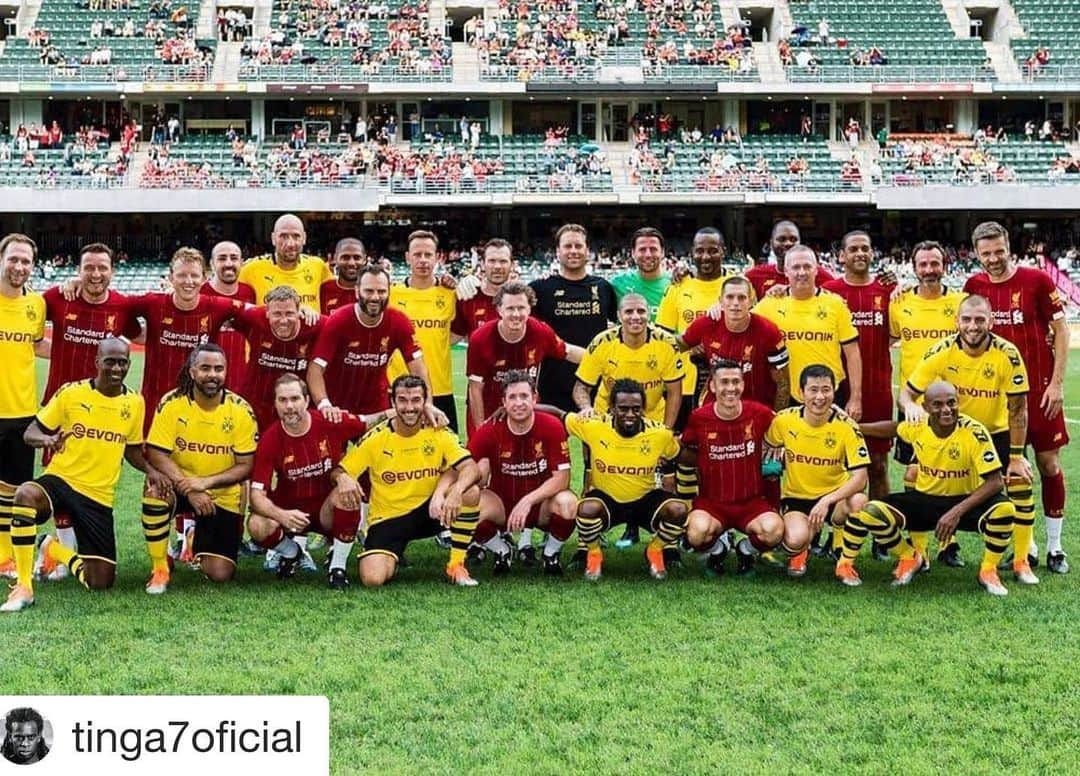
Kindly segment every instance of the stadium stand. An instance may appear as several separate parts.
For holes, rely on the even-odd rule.
[[[197,41],[194,36],[198,6],[173,5],[167,0],[45,0],[33,28],[20,38],[9,39],[0,66],[0,77],[31,80],[123,82],[128,81],[205,81],[210,74],[215,44],[213,40]]]
[[[1080,78],[1080,42],[1076,34],[1076,20],[1080,12],[1080,3],[1075,0],[1012,0],[1012,4],[1027,34],[1026,38],[1013,39],[1012,50],[1025,75],[1030,78]]]

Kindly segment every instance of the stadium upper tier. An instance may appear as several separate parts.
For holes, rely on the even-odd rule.
[[[99,82],[134,81],[204,81],[210,76],[215,46],[215,40],[196,41],[195,32],[199,6],[172,5],[160,0],[45,0],[33,26],[21,36],[8,38],[0,66],[0,79],[51,81],[75,80]]]
[[[1028,77],[1037,77],[1041,80],[1080,77],[1080,41],[1077,37],[1077,28],[1080,17],[1080,0],[1010,0],[1027,34],[1027,38],[1013,39],[1012,44],[1013,53]],[[1050,59],[1046,64],[1027,63],[1041,46],[1049,49]]]

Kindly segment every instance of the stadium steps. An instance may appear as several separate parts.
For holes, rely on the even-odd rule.
[[[737,0],[720,0],[718,6],[723,24],[725,29],[739,25],[742,20],[739,10]]]
[[[993,65],[995,74],[998,80],[1004,83],[1017,83],[1023,80],[1022,72],[1014,56],[1009,42],[1002,42],[984,41],[983,45]]]
[[[255,0],[252,21],[252,40],[261,40],[270,30],[273,18],[273,0]]]
[[[785,69],[781,62],[776,43],[753,42],[752,47],[757,67],[762,83],[786,83],[787,79]]]
[[[16,18],[16,28],[18,36],[24,36],[29,30],[33,29],[42,7],[42,0],[26,0],[19,8]]]
[[[235,83],[239,81],[239,72],[242,61],[242,52],[243,42],[219,42],[217,46],[216,55],[210,79],[211,83]]]
[[[435,32],[440,36],[444,37],[448,35],[447,27],[446,8],[446,0],[431,0],[428,10],[429,14],[429,20],[428,25],[430,30]],[[457,65],[456,52],[455,53],[455,66]]]
[[[453,42],[452,46],[453,68],[453,82],[459,84],[477,84],[479,80],[479,62],[478,51],[466,43]]]
[[[212,0],[203,0],[200,7],[196,25],[196,36],[198,40],[217,39],[218,35],[218,31],[216,21],[216,8],[217,4]]]
[[[970,37],[970,18],[961,0],[941,0],[942,6],[946,17],[956,37],[961,38],[965,38]]]

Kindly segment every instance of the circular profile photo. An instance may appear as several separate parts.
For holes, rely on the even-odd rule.
[[[4,719],[3,738],[0,748],[3,758],[9,762],[20,765],[34,764],[44,759],[49,753],[53,740],[52,726],[36,709],[29,707],[18,707],[7,712]]]

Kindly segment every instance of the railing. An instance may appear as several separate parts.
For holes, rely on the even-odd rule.
[[[994,81],[996,76],[992,68],[963,65],[868,65],[864,66],[844,65],[820,65],[812,70],[797,65],[784,68],[789,81],[826,83],[863,82],[888,83],[896,82],[917,83],[960,83]]]
[[[0,174],[0,180],[5,189],[26,188],[40,190],[96,190],[129,188],[131,185],[126,176],[118,176],[111,173],[103,178],[92,174],[84,175],[58,175],[55,180],[50,180],[47,172],[42,171],[37,176],[25,178],[13,178],[5,174]]]
[[[326,63],[281,65],[277,64],[266,65],[251,63],[242,64],[238,73],[241,80],[252,80],[282,83],[301,83],[322,82],[345,83],[387,82],[424,83],[451,82],[453,78],[452,64],[441,66],[438,70],[394,65],[383,65],[373,68],[358,64],[331,61]]]
[[[119,63],[111,65],[30,65],[0,64],[0,80],[14,80],[22,82],[68,82],[91,83],[145,82],[201,82],[207,80],[212,66],[207,63],[194,65],[150,64],[130,65]]]
[[[922,170],[886,173],[884,179],[888,185],[899,187],[943,186],[954,186],[958,188],[969,188],[977,186],[1002,186],[1009,185],[1032,186],[1041,188],[1063,186],[1069,187],[1080,184],[1080,175],[1068,174],[1056,179],[1044,178],[1015,177],[1011,180],[998,180],[988,171],[955,175],[949,170]]]
[[[751,172],[720,174],[678,172],[669,174],[642,174],[640,182],[642,193],[742,193],[749,192],[772,193],[827,192],[849,192],[860,193],[864,191],[862,183],[843,181],[838,177],[834,179],[811,176],[805,177],[788,174],[768,174]]]
[[[643,66],[642,71],[646,81],[664,81],[668,82],[691,81],[724,81],[731,82],[750,81],[755,82],[759,80],[759,75],[756,71],[756,66],[752,66],[750,70],[745,72],[734,70],[725,65],[703,65],[681,64],[671,65],[661,64]]]
[[[579,83],[597,81],[600,67],[595,63],[569,63],[562,65],[546,65],[542,66],[516,65],[505,63],[490,63],[480,65],[480,81],[525,82],[557,82],[570,81]]]
[[[1057,81],[1075,81],[1080,80],[1080,64],[1057,64],[1053,63],[1040,67],[1034,68],[1021,64],[1020,68],[1025,81],[1034,82]]]

